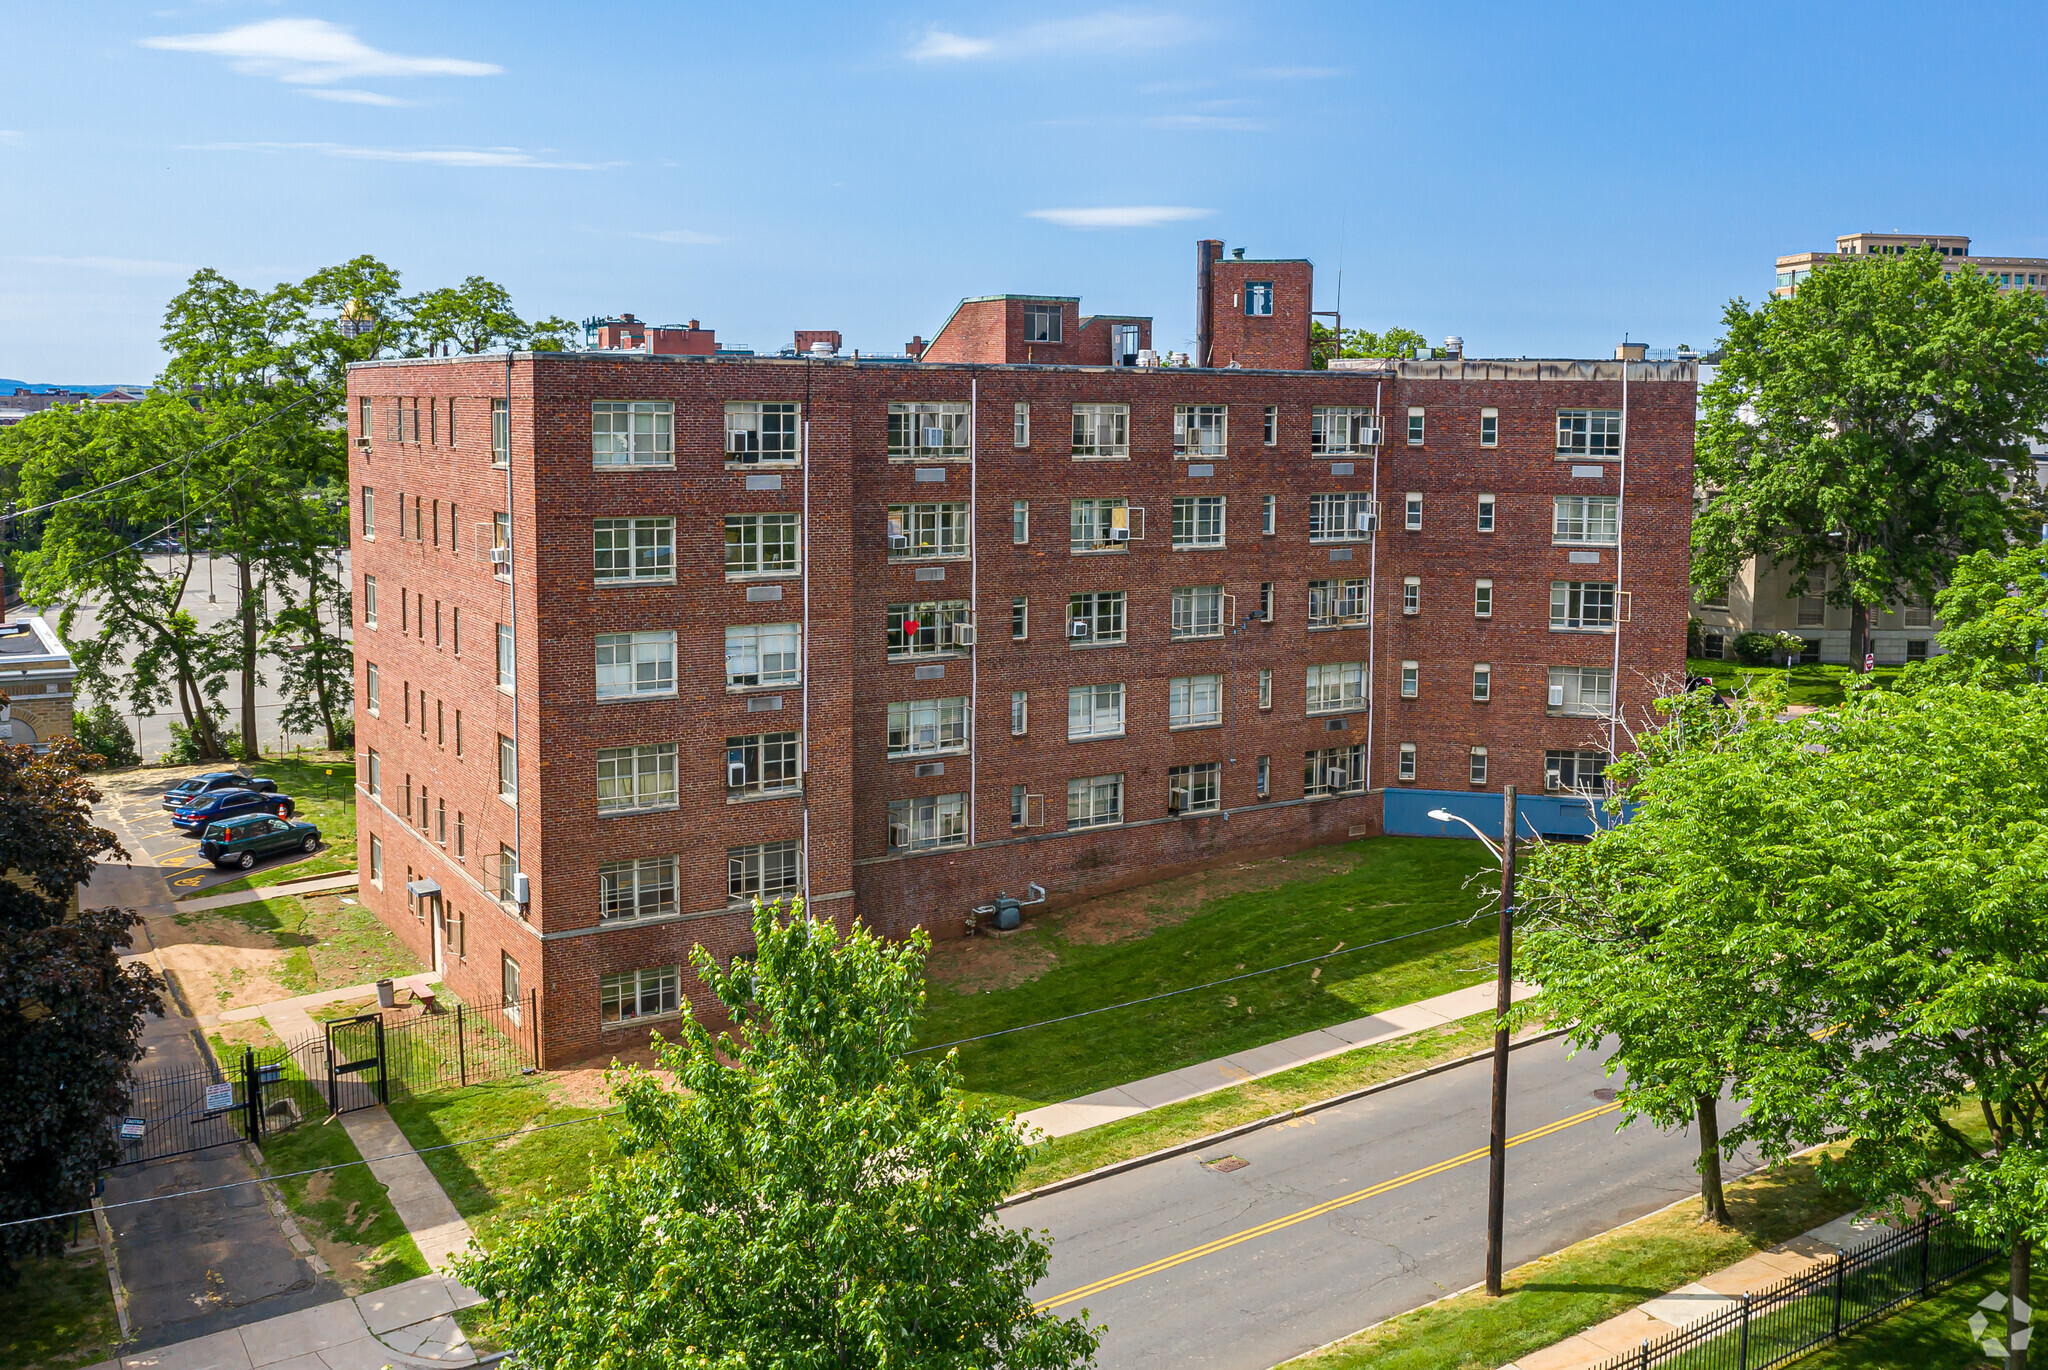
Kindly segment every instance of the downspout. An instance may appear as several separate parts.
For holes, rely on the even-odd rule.
[[[978,709],[978,687],[979,615],[978,580],[979,519],[981,511],[978,504],[978,377],[970,377],[970,622],[974,627],[974,643],[970,648],[969,760],[970,769],[968,799],[969,849],[978,841],[978,736],[980,728]]]
[[[802,588],[802,680],[800,694],[800,753],[803,770],[801,824],[801,875],[803,900],[808,915],[811,899],[811,856],[808,709],[812,669],[811,618],[811,587],[809,577],[809,553],[812,534],[810,497],[811,489],[811,389],[812,363],[805,359],[805,394],[802,443],[803,484],[800,538],[800,581]]]
[[[514,814],[514,870],[513,891],[516,900],[518,893],[518,876],[523,873],[523,850],[520,790],[518,783],[518,769],[522,763],[519,729],[520,709],[520,687],[517,662],[518,656],[517,613],[515,540],[512,441],[512,402],[513,349],[508,345],[505,365],[507,546],[508,626],[511,630],[514,649],[513,659],[514,699],[512,726],[515,766],[515,781],[512,803]],[[520,901],[520,918],[525,919],[530,901]]]
[[[1375,518],[1368,570],[1370,615],[1368,623],[1368,686],[1371,696],[1368,700],[1368,732],[1365,755],[1365,788],[1367,795],[1372,792],[1372,773],[1377,712],[1376,639],[1379,611],[1377,599],[1377,564],[1380,457],[1385,445],[1384,412],[1381,405],[1383,382],[1376,382],[1374,412],[1380,442],[1375,446],[1373,459],[1372,508]],[[1384,799],[1381,823],[1384,831]]]
[[[1626,454],[1629,439],[1628,360],[1622,360],[1621,410],[1622,426],[1620,445],[1619,478],[1617,498],[1617,528],[1615,580],[1616,616],[1610,682],[1610,704],[1607,751],[1610,762],[1614,756],[1618,716],[1620,708],[1620,685],[1621,641],[1624,621],[1618,612],[1623,594],[1623,549],[1625,524]]]

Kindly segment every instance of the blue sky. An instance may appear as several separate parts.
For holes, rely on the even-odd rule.
[[[1599,355],[1621,339],[1710,345],[1725,300],[1768,290],[1772,258],[1858,229],[1966,232],[1980,253],[2048,255],[2040,59],[2048,9],[2022,6],[1142,5],[352,3],[48,4],[0,4],[9,43],[0,125],[0,375],[68,382],[144,380],[156,373],[161,303],[201,264],[261,286],[364,251],[385,258],[417,289],[479,273],[504,282],[526,315],[630,312],[660,322],[699,318],[729,344],[786,347],[796,327],[840,328],[849,346],[888,351],[937,327],[960,296],[1013,290],[1081,295],[1084,310],[1154,314],[1161,346],[1191,342],[1193,239],[1316,261],[1319,309],[1336,307],[1340,266],[1346,323],[1462,334],[1474,355]]]

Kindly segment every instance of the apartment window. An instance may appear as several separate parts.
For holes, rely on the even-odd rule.
[[[1018,401],[1013,408],[1013,446],[1020,448],[1028,447],[1030,442],[1030,404]]]
[[[1070,509],[1070,553],[1083,553],[1126,550],[1132,534],[1128,502],[1121,498],[1073,499]]]
[[[357,409],[358,415],[357,438],[366,444],[372,436],[373,402],[370,397],[359,397]]]
[[[460,758],[464,753],[463,737],[464,739],[462,710],[459,708],[454,711],[454,731],[455,753]]]
[[[1017,690],[1012,692],[1010,704],[1010,724],[1013,737],[1028,734],[1028,691]]]
[[[727,402],[725,406],[725,460],[728,465],[795,465],[801,458],[801,444],[799,406],[793,402]]]
[[[1929,655],[1929,642],[1925,639],[1910,639],[1905,643],[1906,651],[1905,655],[1908,662],[1917,662],[1927,660]]]
[[[1223,590],[1220,586],[1182,586],[1172,588],[1171,638],[1177,640],[1221,636],[1223,631]]]
[[[466,822],[464,813],[458,810],[456,815],[454,851],[457,861],[466,861]]]
[[[1128,458],[1129,406],[1120,404],[1088,404],[1072,405],[1071,455],[1077,458]]]
[[[431,445],[440,446],[440,418],[438,398],[429,398],[429,440]]]
[[[1557,429],[1556,454],[1561,457],[1609,458],[1620,456],[1622,431],[1620,410],[1559,410],[1556,417]]]
[[[970,406],[964,403],[912,402],[892,402],[888,412],[888,448],[891,459],[912,460],[966,459],[970,447]]]
[[[1317,580],[1308,582],[1308,627],[1313,628],[1360,626],[1369,621],[1368,581],[1364,577],[1338,580]]]
[[[965,502],[891,505],[887,509],[888,531],[888,556],[892,560],[963,558],[969,555],[969,507]]]
[[[670,401],[592,401],[592,439],[594,464],[600,467],[627,466],[668,466],[673,464],[673,407]]]
[[[793,513],[725,515],[725,568],[728,576],[795,574],[799,567],[798,533],[799,516]]]
[[[1422,513],[1423,497],[1420,493],[1410,492],[1405,497],[1404,528],[1408,531],[1420,531],[1422,527]]]
[[[1547,712],[1553,714],[1605,717],[1612,713],[1613,693],[1613,676],[1611,667],[1572,667],[1549,667],[1548,674]]]
[[[492,402],[491,424],[492,464],[501,467],[509,464],[510,437],[509,414],[509,401],[495,398]]]
[[[511,534],[510,515],[506,512],[494,512],[492,525],[493,535],[492,546],[494,553],[504,554],[493,558],[493,574],[499,578],[510,580],[509,552],[511,545]],[[415,533],[417,530],[417,518],[415,518]]]
[[[381,757],[373,748],[367,752],[367,785],[369,795],[374,799],[381,799]]]
[[[1126,593],[1122,591],[1098,591],[1070,596],[1068,637],[1072,644],[1123,643],[1126,639]]]
[[[679,1012],[679,966],[671,966],[601,976],[600,981],[601,1021],[605,1024],[616,1024],[640,1019],[672,1015]]]
[[[1220,807],[1220,763],[1210,762],[1172,767],[1168,770],[1169,814],[1216,812]]]
[[[801,889],[801,848],[798,840],[790,839],[728,849],[728,896],[730,901],[742,902],[757,898],[769,901],[786,895],[793,896]]]
[[[1370,536],[1372,504],[1370,494],[1363,492],[1349,492],[1334,494],[1313,494],[1310,501],[1310,542],[1344,542],[1360,540]]]
[[[1553,544],[1617,545],[1619,533],[1619,499],[1613,496],[1554,496]]]
[[[1260,585],[1258,615],[1263,621],[1269,622],[1273,620],[1275,609],[1275,582],[1262,582]]]
[[[1613,582],[1578,582],[1552,581],[1551,587],[1550,626],[1552,630],[1611,631],[1616,621],[1615,588]]]
[[[1068,737],[1071,741],[1121,736],[1125,733],[1125,690],[1122,682],[1069,687]]]
[[[601,814],[627,812],[674,806],[677,802],[676,766],[677,744],[665,743],[601,749],[597,753],[598,810]]]
[[[1177,405],[1175,413],[1175,455],[1181,457],[1227,457],[1227,405]]]
[[[1273,673],[1271,669],[1261,669],[1258,678],[1258,707],[1262,710],[1269,710],[1272,706],[1272,681]]]
[[[1493,611],[1493,585],[1491,580],[1482,578],[1474,581],[1474,613],[1476,618],[1491,618]]]
[[[594,578],[599,583],[627,582],[636,580],[669,581],[674,578],[674,531],[673,518],[635,518],[596,519],[593,524]]]
[[[362,535],[366,540],[373,540],[376,534],[375,521],[375,494],[373,488],[364,485],[361,489],[361,513]]]
[[[1402,592],[1403,598],[1403,614],[1408,615],[1418,614],[1420,610],[1421,589],[1420,577],[1404,577]]]
[[[1304,793],[1311,796],[1356,792],[1362,790],[1364,781],[1364,747],[1362,743],[1348,746],[1315,750],[1304,754]]]
[[[728,626],[725,636],[726,683],[730,690],[797,685],[801,679],[801,625],[796,624]]]
[[[1603,788],[1604,771],[1609,759],[1604,751],[1579,749],[1575,750],[1545,750],[1545,779],[1547,788],[1581,791],[1593,791]]]
[[[1496,507],[1496,497],[1492,494],[1482,494],[1477,497],[1477,531],[1481,533],[1492,533],[1495,529]]]
[[[517,855],[511,845],[500,843],[495,882],[496,896],[500,901],[511,901],[515,893],[515,877],[518,871]]]
[[[1024,340],[1028,343],[1060,343],[1062,339],[1062,307],[1055,304],[1028,304],[1023,308],[1024,330]]]
[[[399,399],[400,433],[400,441],[417,444],[420,440],[419,401],[417,397]]]
[[[1012,512],[1012,527],[1013,545],[1026,545],[1029,540],[1029,500],[1014,500]]]
[[[949,653],[964,649],[972,620],[967,601],[926,602],[890,605],[887,610],[887,654],[890,659]]]
[[[1480,412],[1480,447],[1489,448],[1497,446],[1498,440],[1498,410],[1491,408],[1483,408]]]
[[[1700,607],[1706,609],[1727,610],[1729,601],[1729,585],[1723,584],[1707,592],[1706,596],[1701,600]]]
[[[1407,408],[1407,443],[1411,446],[1419,446],[1424,444],[1425,432],[1425,408],[1417,406]]]
[[[893,851],[915,851],[965,845],[967,841],[966,797],[963,793],[892,800],[888,809],[889,848]]]
[[[669,856],[601,864],[599,869],[601,922],[617,923],[672,916],[678,914],[678,858]]]
[[[1376,417],[1370,409],[1359,407],[1317,407],[1312,410],[1311,441],[1311,454],[1329,456],[1362,453],[1378,445],[1378,426]]]
[[[1342,712],[1364,708],[1370,702],[1365,666],[1359,662],[1340,662],[1309,666],[1306,670],[1307,694],[1307,711],[1310,715]]]
[[[520,968],[518,963],[507,954],[501,952],[501,990],[503,1010],[510,1021],[516,1025],[520,1022]]]
[[[1476,786],[1484,786],[1488,781],[1488,755],[1486,747],[1472,747],[1469,751],[1469,782]]]
[[[1014,785],[1011,790],[1010,821],[1012,828],[1028,826],[1030,796],[1027,785]]]
[[[1274,536],[1277,530],[1277,499],[1275,495],[1267,494],[1262,497],[1261,535]]]
[[[1411,660],[1405,660],[1400,663],[1400,693],[1402,698],[1412,699],[1419,697],[1419,662]]]
[[[461,656],[461,606],[451,606],[451,649],[454,656],[458,658]]]
[[[1900,605],[1898,612],[1903,628],[1932,628],[1932,610],[1930,606],[1922,603]]]
[[[1274,311],[1274,292],[1273,283],[1269,281],[1248,281],[1245,286],[1244,295],[1244,310],[1247,316],[1271,316]]]
[[[675,667],[675,633],[671,630],[596,635],[596,697],[601,699],[672,695],[676,692]]]
[[[726,788],[728,795],[795,793],[801,786],[799,737],[795,731],[726,738]],[[675,748],[671,746],[668,750],[672,761]],[[671,777],[671,803],[674,797]]]
[[[1122,823],[1123,775],[1119,773],[1072,779],[1068,784],[1066,828],[1073,829]]]
[[[498,792],[501,798],[516,803],[518,791],[518,770],[516,750],[511,739],[501,734],[498,740]]]
[[[1263,429],[1262,436],[1263,444],[1267,446],[1278,445],[1278,405],[1266,405],[1263,410]]]
[[[436,742],[438,746],[445,746],[445,701],[437,699],[435,711]]]
[[[1414,743],[1399,743],[1397,778],[1404,781],[1413,781],[1416,777],[1416,748]]]
[[[1172,549],[1177,550],[1221,547],[1225,545],[1225,496],[1174,496],[1173,503]]]
[[[1796,626],[1804,627],[1823,628],[1825,624],[1825,602],[1822,596],[1800,596],[1797,601],[1796,612]]]
[[[511,693],[515,688],[515,663],[513,630],[509,625],[499,624],[495,626],[497,650],[496,657],[497,689]]]
[[[1222,677],[1216,673],[1171,679],[1169,693],[1169,728],[1185,728],[1215,726],[1221,724]]]
[[[952,697],[939,699],[895,702],[888,704],[888,755],[893,758],[962,751],[967,747],[967,697]]]
[[[375,576],[366,574],[363,579],[363,620],[366,627],[374,629],[378,626],[377,583]]]
[[[1261,755],[1255,761],[1255,789],[1258,798],[1267,798],[1270,794],[1270,765],[1271,759],[1269,755]]]
[[[1029,629],[1029,614],[1028,597],[1018,596],[1013,597],[1011,611],[1011,631],[1013,640],[1020,641],[1028,639]]]
[[[380,697],[379,667],[374,663],[365,663],[365,701],[368,712],[375,716],[379,713]]]
[[[1472,687],[1472,698],[1477,702],[1485,702],[1490,700],[1490,664],[1478,663],[1473,666]]]

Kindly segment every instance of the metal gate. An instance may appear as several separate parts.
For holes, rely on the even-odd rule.
[[[244,1139],[248,1115],[242,1084],[222,1077],[210,1064],[172,1070],[132,1074],[128,1114],[115,1124],[122,1151],[118,1164],[168,1157]]]
[[[383,1019],[379,1013],[372,1012],[352,1018],[330,1021],[326,1026],[326,1048],[328,1099],[331,1112],[338,1114],[388,1102]]]

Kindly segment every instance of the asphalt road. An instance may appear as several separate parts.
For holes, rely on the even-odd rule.
[[[1483,1279],[1490,1069],[1478,1063],[1251,1134],[1208,1152],[1176,1158],[1005,1210],[1008,1224],[1051,1231],[1054,1250],[1048,1275],[1033,1293],[1044,1305],[1071,1316],[1083,1309],[1107,1328],[1098,1363],[1105,1370],[1164,1366],[1259,1370]],[[1509,1268],[1660,1208],[1697,1190],[1690,1134],[1663,1134],[1641,1123],[1617,1134],[1615,1106],[1594,1092],[1612,1087],[1596,1054],[1569,1059],[1561,1040],[1525,1046],[1512,1054],[1505,1232]],[[1248,1163],[1226,1173],[1205,1164],[1226,1154]],[[1729,1178],[1756,1168],[1746,1153],[1725,1167]]]
[[[157,869],[173,889],[175,897],[182,898],[222,883],[240,878],[247,873],[237,869],[221,870],[199,854],[199,838],[174,828],[161,804],[162,793],[179,779],[217,768],[227,769],[227,762],[217,766],[195,765],[147,775],[148,784],[107,789],[107,797],[97,809],[103,819],[110,813],[120,819],[123,841],[132,863]],[[298,853],[263,858],[256,869],[265,869],[303,859]],[[263,774],[259,765],[253,773]]]

